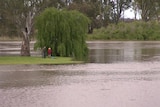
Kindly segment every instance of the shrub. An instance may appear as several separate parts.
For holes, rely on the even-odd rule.
[[[88,37],[89,40],[98,40],[96,39],[103,40],[160,40],[160,30],[159,32],[160,25],[159,23],[154,21],[152,22],[135,21],[133,22],[128,23],[122,22],[120,22],[120,23],[116,25],[112,24],[108,25],[106,28],[94,29],[93,34],[90,34]]]

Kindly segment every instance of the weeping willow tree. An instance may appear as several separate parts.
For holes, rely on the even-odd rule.
[[[36,23],[37,31],[38,29],[36,46],[41,48],[45,46],[46,47],[51,47],[53,51],[52,53],[55,55],[58,55],[68,57],[72,57],[76,59],[77,60],[86,60],[88,55],[88,49],[85,41],[86,39],[86,34],[88,31],[88,25],[90,22],[90,20],[83,14],[77,11],[70,11],[62,10],[58,10],[54,8],[49,8],[47,9],[37,17]]]

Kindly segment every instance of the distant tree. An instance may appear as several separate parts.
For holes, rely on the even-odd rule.
[[[151,20],[154,19],[154,20],[158,18],[160,13],[160,0],[135,0],[136,4],[137,3],[139,10],[141,10],[141,14],[140,12],[143,21],[147,21],[146,22]]]
[[[123,11],[124,11],[129,8],[131,7],[132,0],[110,0],[109,3],[108,7],[109,5],[111,8],[110,7],[111,11],[110,9],[110,15],[109,16],[113,22],[113,23],[118,24],[120,18],[121,18]]]
[[[51,47],[53,50],[54,55],[57,55],[69,57],[73,57],[77,60],[84,60],[87,58],[88,54],[88,49],[85,41],[86,37],[86,34],[88,30],[89,19],[83,14],[77,11],[72,11],[60,10],[53,8],[49,8],[47,9],[37,17],[36,26],[36,27],[38,31],[37,37],[37,41],[35,47],[38,47],[43,48],[44,46],[49,47]]]
[[[73,10],[74,9],[75,9],[84,13],[87,14],[92,21],[92,24],[94,28],[99,28],[103,26],[107,26],[109,23],[113,23],[117,24],[119,21],[121,17],[123,12],[127,9],[131,7],[132,0],[73,0],[73,4],[72,2],[68,7],[68,8]]]
[[[4,5],[6,2],[6,0],[2,0],[0,3],[0,36],[7,36],[12,37],[16,35],[17,35],[17,30],[15,25],[13,21],[13,16],[8,12],[7,8],[6,10],[7,5],[8,4]]]
[[[89,29],[88,33],[92,33],[93,32],[93,28],[96,28],[98,25],[96,19],[96,15],[97,17],[98,12],[95,5],[92,3],[88,2],[76,3],[78,2],[74,2],[70,4],[67,8],[67,10],[76,10],[84,14],[89,18],[90,18],[91,22],[90,26],[89,24]]]
[[[136,1],[133,1],[132,4],[131,8],[133,9],[134,13],[134,19],[136,20],[137,19],[137,15],[139,11],[138,5]]]

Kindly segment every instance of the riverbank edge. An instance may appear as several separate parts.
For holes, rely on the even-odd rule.
[[[67,65],[72,66],[83,65],[86,63],[77,63],[75,64],[21,64],[13,65],[7,64],[9,65],[5,64],[7,65],[0,65],[0,72],[22,72],[37,71],[53,71],[58,69],[58,70],[62,69],[63,70],[65,65],[66,67]]]

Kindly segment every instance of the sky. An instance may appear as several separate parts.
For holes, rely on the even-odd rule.
[[[129,9],[125,11],[124,14],[124,18],[128,18],[133,19],[135,18],[134,14],[134,10],[133,9]],[[140,14],[137,14],[137,19],[141,19],[141,18]]]

